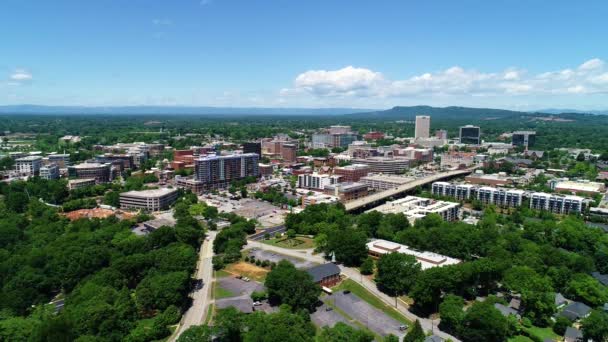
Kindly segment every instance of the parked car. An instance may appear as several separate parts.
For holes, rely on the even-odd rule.
[[[331,307],[327,306],[325,309],[325,311],[331,311],[334,309]]]
[[[253,304],[253,306],[259,306],[263,304],[259,301],[255,301]]]
[[[345,290],[344,289],[343,294],[349,294],[352,292],[349,290]]]
[[[400,325],[399,328],[400,331],[406,331],[408,328],[408,326],[406,325]]]

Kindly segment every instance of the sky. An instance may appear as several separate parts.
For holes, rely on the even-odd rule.
[[[545,108],[608,109],[608,1],[440,0],[410,1],[354,0],[55,0],[1,0],[0,5],[0,105],[23,104],[102,106],[161,105],[253,107],[317,107],[388,108],[398,105],[469,106],[529,110]]]

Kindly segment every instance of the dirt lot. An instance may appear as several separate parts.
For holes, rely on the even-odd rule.
[[[255,248],[249,249],[249,255],[253,255],[257,259],[262,260],[267,260],[271,262],[275,262],[277,263],[282,260],[287,260],[294,264],[296,268],[308,268],[314,266],[315,264],[309,261],[304,260],[293,257],[287,256],[270,251],[267,251]]]
[[[264,280],[269,270],[255,265],[250,263],[243,262],[239,262],[234,264],[228,265],[225,269],[226,272],[236,275],[242,275],[248,277],[253,280],[260,281]]]

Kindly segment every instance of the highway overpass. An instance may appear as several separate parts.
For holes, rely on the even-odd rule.
[[[422,186],[437,181],[451,178],[468,174],[474,171],[476,167],[467,169],[450,171],[438,173],[433,175],[418,179],[395,188],[380,192],[352,201],[346,203],[345,207],[347,211],[355,211],[373,207],[381,204],[389,198],[395,196],[399,195],[412,190],[419,186]]]

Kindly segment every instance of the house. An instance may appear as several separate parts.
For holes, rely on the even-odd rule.
[[[599,281],[602,285],[607,286],[608,286],[608,274],[602,274],[598,272],[592,272],[592,277]]]
[[[583,335],[581,331],[577,329],[572,327],[568,327],[564,335],[564,342],[579,342],[583,341]]]
[[[572,321],[576,321],[589,315],[591,311],[591,308],[585,304],[580,302],[572,302],[571,304],[567,305],[559,315],[567,318]]]
[[[308,274],[310,274],[314,282],[322,286],[330,287],[336,285],[340,280],[340,268],[332,262],[312,267],[306,270]]]
[[[555,296],[555,300],[554,302],[557,309],[561,308],[568,304],[568,300],[560,293],[556,293]]]
[[[509,305],[508,307],[518,312],[520,312],[522,308],[521,298],[515,297],[513,297],[509,303]]]
[[[503,316],[507,317],[510,315],[514,315],[518,319],[522,318],[521,317],[517,311],[511,308],[499,303],[495,303],[494,306]]]
[[[444,340],[444,339],[436,335],[430,335],[425,338],[424,342],[443,342]]]

